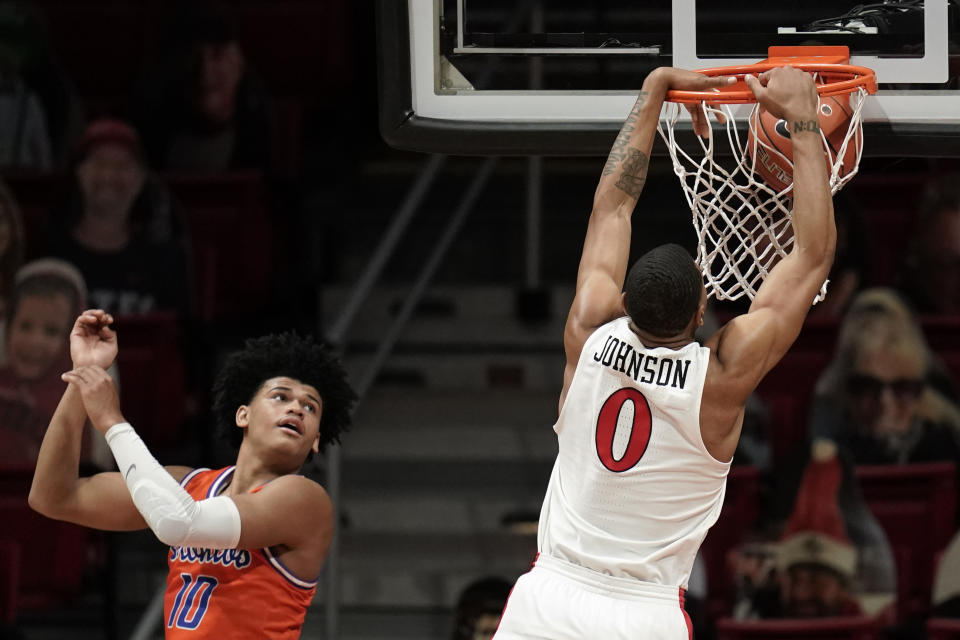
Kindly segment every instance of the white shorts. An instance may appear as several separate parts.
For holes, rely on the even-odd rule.
[[[519,578],[510,595],[494,640],[691,640],[693,628],[682,606],[682,589],[606,575],[553,558],[539,556],[532,570]]]

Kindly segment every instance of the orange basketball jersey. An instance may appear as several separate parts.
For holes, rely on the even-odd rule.
[[[270,548],[256,549],[212,549],[171,547],[168,558],[169,571],[164,604],[164,621],[167,640],[214,638],[251,638],[275,640],[293,640],[299,638],[306,611],[316,590],[316,580],[308,581],[293,575]],[[196,500],[214,497],[225,489],[233,475],[234,466],[218,470],[196,469],[183,478],[181,484]]]

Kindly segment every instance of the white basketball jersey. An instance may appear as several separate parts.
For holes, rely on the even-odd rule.
[[[713,459],[701,439],[699,415],[710,350],[694,342],[679,349],[645,347],[629,327],[629,318],[623,317],[598,328],[586,341],[555,428],[560,450],[552,472],[539,522],[538,547],[540,553],[613,576],[632,577],[646,582],[685,588],[698,550],[710,526],[717,520],[722,506],[729,464]]]

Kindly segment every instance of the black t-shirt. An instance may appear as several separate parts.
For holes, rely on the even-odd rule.
[[[68,261],[79,269],[85,278],[88,290],[88,305],[93,308],[100,308],[115,314],[142,313],[160,310],[174,311],[187,318],[191,300],[186,253],[180,243],[174,240],[163,243],[151,243],[135,237],[122,250],[107,252],[94,251],[83,246],[69,233],[63,233],[51,239],[49,254]]]
[[[955,431],[950,425],[937,423],[930,421],[921,421],[913,426],[910,432],[899,446],[895,446],[882,439],[859,433],[852,427],[839,436],[839,443],[850,451],[856,464],[876,465],[889,464],[903,464],[933,462],[954,462],[960,466],[960,448]]]

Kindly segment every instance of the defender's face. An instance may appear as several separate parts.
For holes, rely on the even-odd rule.
[[[247,429],[246,437],[271,449],[275,448],[304,457],[312,450],[316,454],[319,450],[319,426],[322,409],[322,400],[320,394],[313,386],[302,383],[295,379],[281,376],[269,379],[261,386],[251,402],[238,408],[236,418],[238,427]]]

